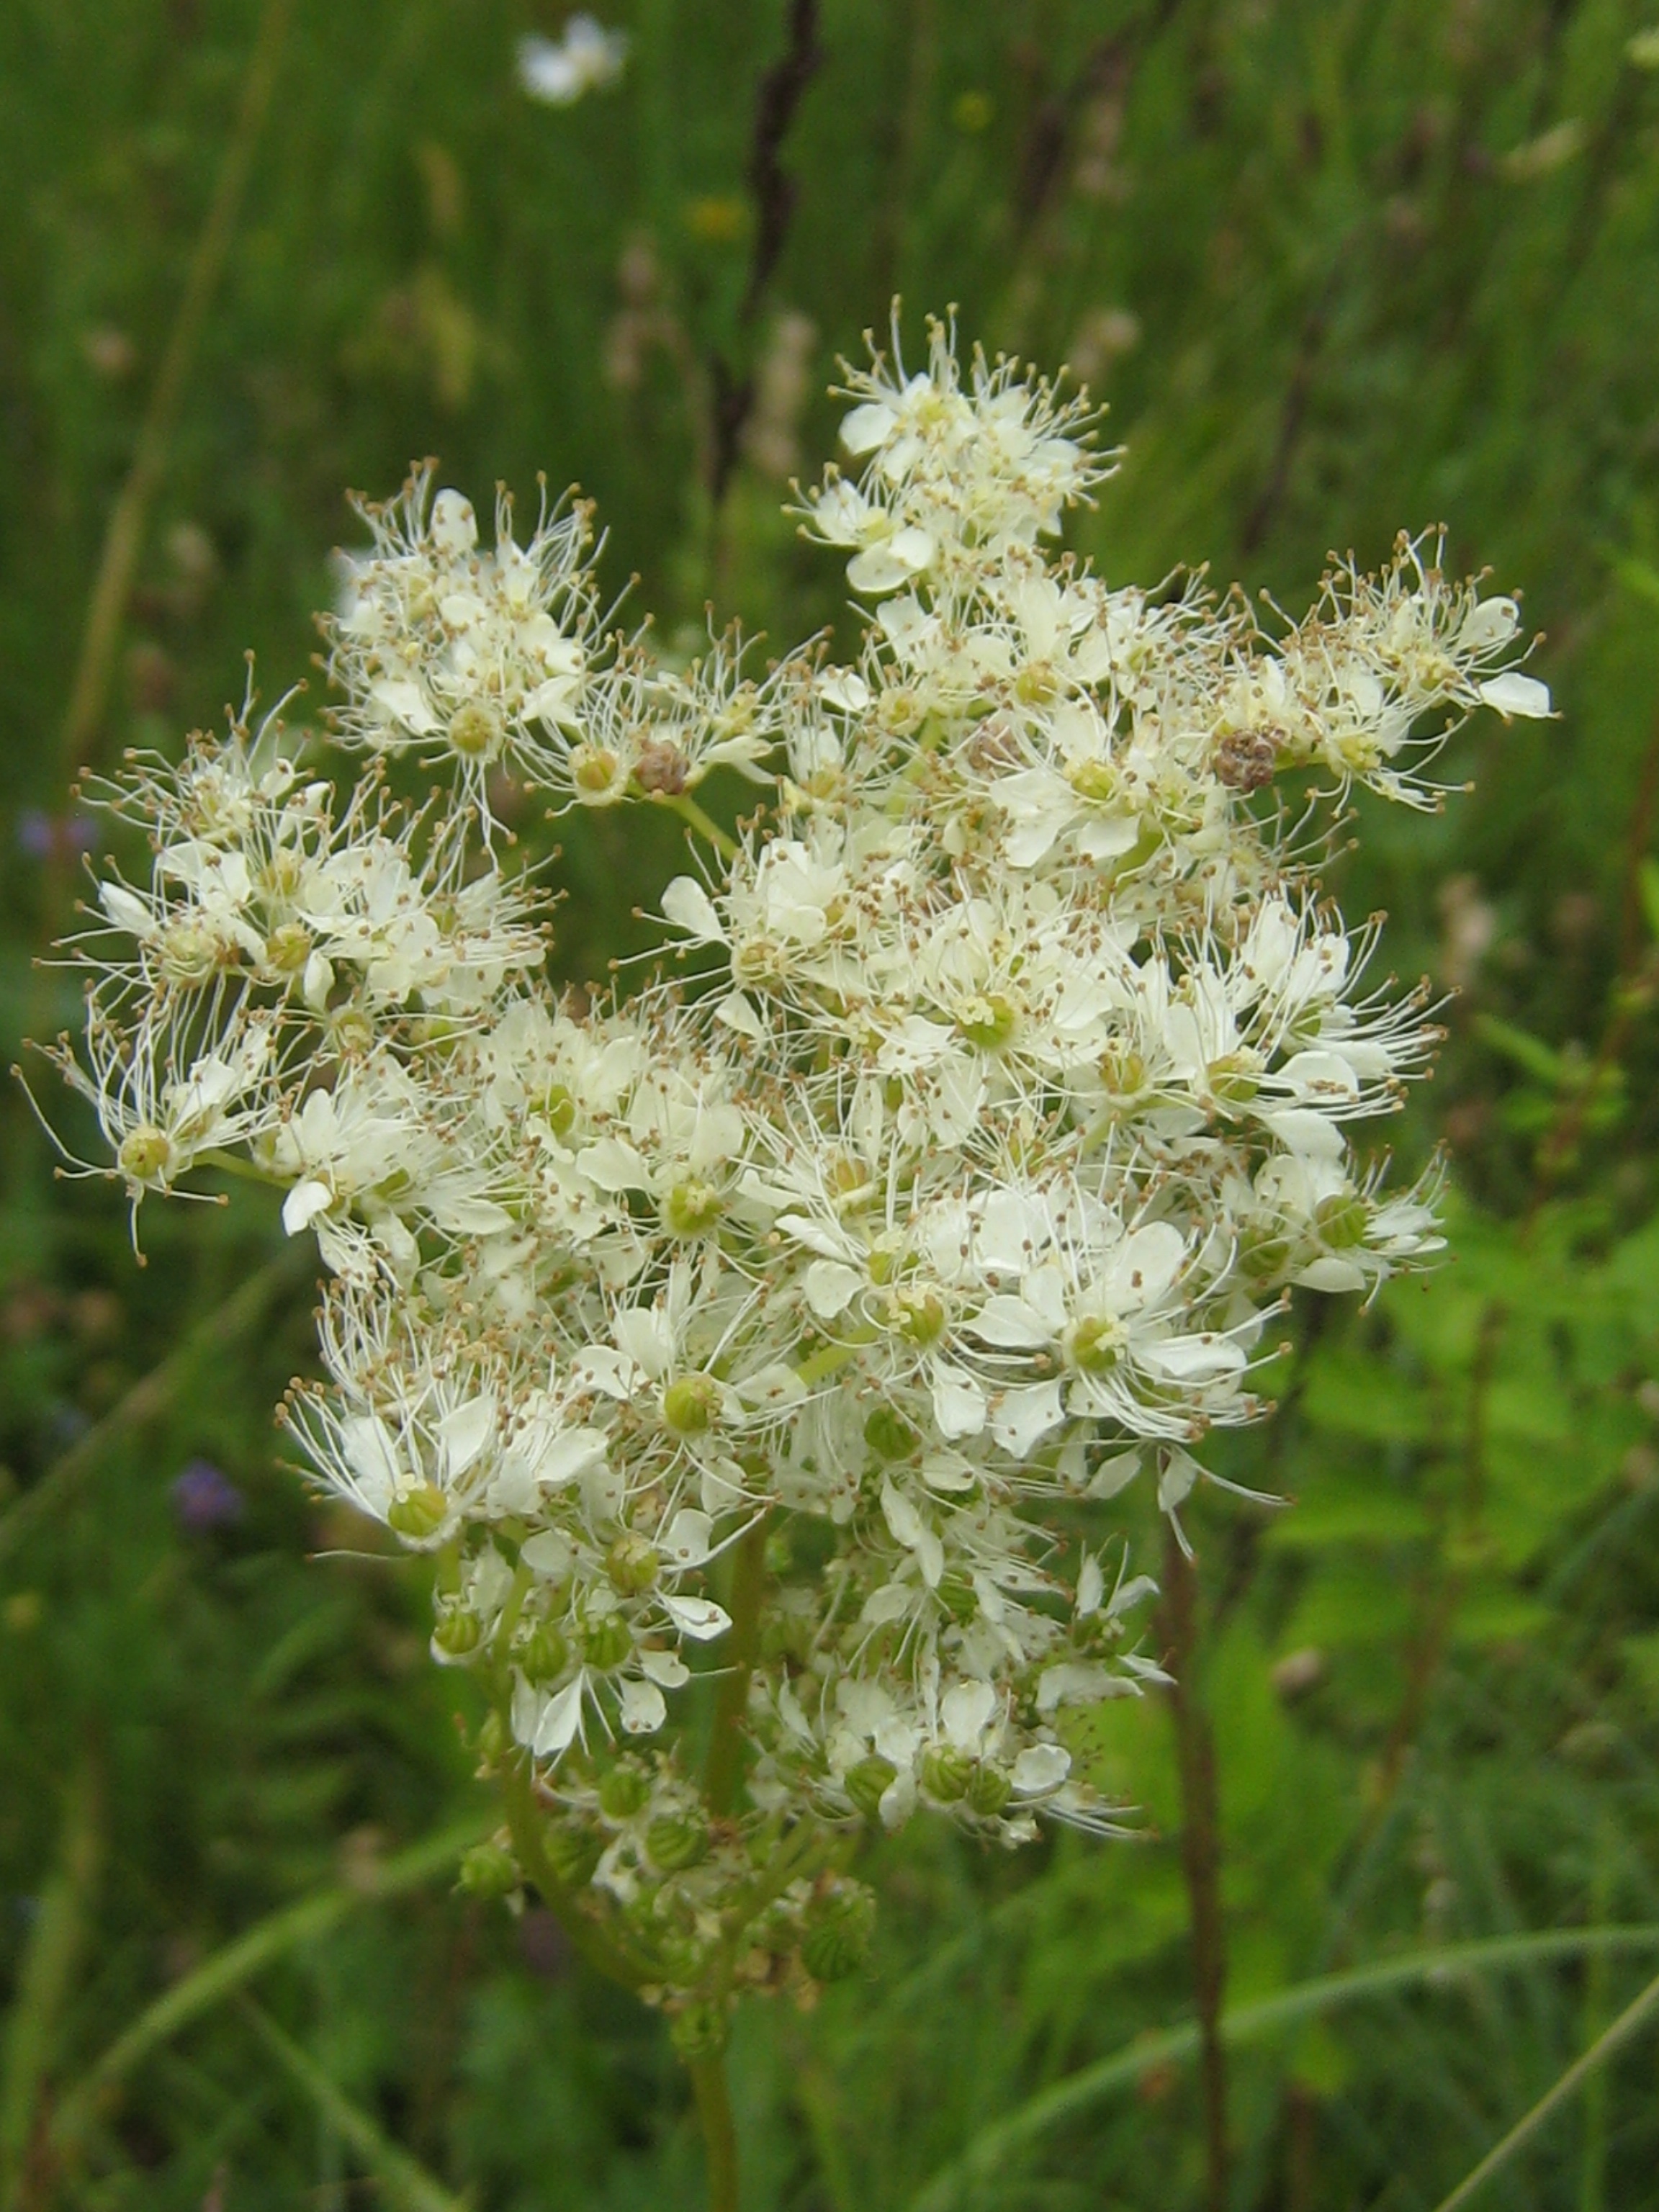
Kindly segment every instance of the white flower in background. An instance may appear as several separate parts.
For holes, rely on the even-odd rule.
[[[570,106],[591,91],[606,88],[619,78],[626,59],[629,42],[624,33],[602,27],[592,15],[580,12],[568,18],[558,41],[532,33],[520,40],[516,53],[520,87],[530,97],[551,106]]]
[[[434,1656],[477,1671],[497,1760],[530,1761],[570,1884],[642,1946],[642,1979],[691,1990],[759,1851],[798,1824],[899,1826],[924,1808],[1012,1844],[1043,1818],[1110,1825],[1066,1741],[1070,1711],[1162,1678],[1131,1639],[1146,1579],[1100,1565],[1120,1495],[1140,1477],[1172,1516],[1202,1475],[1206,1436],[1266,1411],[1248,1385],[1270,1321],[1291,1292],[1365,1295],[1437,1249],[1434,1176],[1395,1194],[1355,1133],[1398,1106],[1437,1041],[1421,995],[1365,980],[1381,924],[1347,928],[1318,875],[1348,786],[1431,805],[1419,768],[1464,714],[1551,711],[1524,659],[1516,602],[1445,578],[1438,539],[1402,540],[1380,577],[1339,569],[1305,620],[1265,635],[1241,596],[1159,601],[1042,548],[1103,475],[1086,404],[933,328],[925,368],[848,371],[845,456],[801,511],[872,609],[851,666],[807,649],[752,675],[734,633],[682,668],[603,633],[585,507],[545,511],[522,546],[503,499],[489,550],[467,501],[423,473],[383,509],[329,629],[343,744],[368,760],[344,804],[268,731],[138,763],[105,799],[153,835],[149,882],[109,878],[76,955],[88,983],[83,1042],[59,1053],[135,1202],[239,1149],[331,1270],[320,1331],[326,1387],[300,1391],[289,1416],[319,1480],[434,1560]],[[720,768],[764,788],[764,806],[659,892],[665,973],[632,993],[557,999],[542,975],[543,894],[494,837],[492,781],[516,777],[555,811],[666,801],[706,830],[690,792]],[[679,1756],[693,1677],[708,1671],[748,1765],[736,1807],[706,1805]],[[580,17],[532,58],[544,96],[564,100],[616,74],[621,41]],[[779,1899],[770,1943],[827,1962],[805,1878]],[[438,779],[424,808],[397,803],[387,764],[413,756]]]

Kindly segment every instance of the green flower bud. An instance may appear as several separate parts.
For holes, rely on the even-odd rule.
[[[690,1814],[661,1817],[650,1822],[645,1833],[647,1850],[653,1863],[664,1872],[684,1871],[701,1863],[709,1851],[709,1837],[705,1822]]]
[[[957,1747],[940,1745],[930,1748],[923,1758],[921,1780],[927,1793],[939,1802],[952,1803],[960,1801],[968,1791],[974,1772],[974,1763],[967,1754]]]
[[[596,1617],[586,1625],[582,1638],[583,1654],[587,1663],[599,1671],[606,1672],[623,1663],[631,1655],[634,1646],[633,1634],[624,1616],[614,1613]]]
[[[544,1619],[533,1627],[515,1655],[520,1668],[528,1680],[538,1683],[553,1681],[564,1671],[569,1655],[568,1641],[558,1626],[552,1620]]]
[[[896,1461],[907,1458],[920,1447],[920,1433],[892,1407],[880,1405],[870,1415],[864,1425],[864,1441],[881,1460]]]
[[[966,1792],[967,1802],[975,1813],[987,1819],[997,1817],[1004,1811],[1012,1794],[1012,1778],[1000,1769],[985,1762],[976,1762],[969,1780]]]
[[[513,1740],[507,1723],[499,1711],[492,1710],[484,1717],[478,1729],[475,1747],[481,1759],[487,1764],[496,1764],[511,1751]]]
[[[800,1946],[801,1960],[807,1972],[818,1982],[840,1980],[860,1970],[869,1956],[875,1925],[876,1905],[872,1893],[860,1884],[843,1884],[816,1904]]]
[[[842,1778],[843,1786],[855,1808],[870,1820],[878,1817],[881,1797],[897,1777],[897,1769],[892,1761],[878,1753],[872,1753],[851,1766]]]
[[[599,1786],[599,1802],[608,1819],[619,1822],[631,1818],[641,1810],[649,1797],[650,1785],[647,1778],[636,1767],[620,1765],[612,1768],[604,1778]]]
[[[606,1559],[606,1573],[613,1587],[623,1595],[637,1596],[651,1588],[657,1579],[659,1567],[659,1553],[645,1537],[635,1531],[624,1531],[611,1547]]]
[[[387,1524],[396,1534],[415,1541],[425,1541],[443,1528],[450,1516],[450,1502],[442,1490],[428,1482],[394,1498],[386,1513]]]
[[[574,1822],[550,1825],[546,1832],[545,1846],[548,1860],[557,1879],[568,1888],[579,1889],[587,1887],[604,1850],[604,1839],[593,1831]]]
[[[465,1658],[477,1650],[482,1637],[482,1626],[476,1615],[465,1610],[456,1609],[441,1614],[434,1626],[432,1640],[437,1652],[442,1658],[455,1660]]]
[[[709,1376],[696,1374],[681,1377],[666,1387],[662,1398],[663,1418],[669,1427],[682,1435],[700,1434],[708,1430],[720,1409],[720,1395],[718,1385]]]
[[[485,1899],[498,1899],[509,1894],[520,1886],[520,1872],[512,1851],[498,1843],[491,1842],[474,1845],[464,1853],[459,1869],[459,1887],[466,1893]]]

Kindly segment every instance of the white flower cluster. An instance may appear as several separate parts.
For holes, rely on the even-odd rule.
[[[437,1658],[478,1669],[496,1711],[486,1755],[533,1765],[557,1880],[580,1887],[651,1984],[705,1991],[742,1900],[751,1979],[787,1954],[819,1976],[855,1957],[865,1906],[812,1841],[932,1809],[1012,1843],[1047,1816],[1106,1824],[1066,1744],[1067,1712],[1159,1677],[1128,1626],[1152,1585],[1102,1553],[1101,1508],[1144,1471],[1172,1515],[1199,1478],[1206,1433],[1261,1416],[1250,1370],[1290,1290],[1366,1292],[1437,1245],[1428,1189],[1390,1195],[1352,1149],[1350,1124],[1393,1109],[1433,1048],[1422,1000],[1365,981],[1377,928],[1352,933],[1319,895],[1306,809],[1292,837],[1272,785],[1291,769],[1420,801],[1405,763],[1468,708],[1546,712],[1544,687],[1510,670],[1516,608],[1442,578],[1434,547],[1406,542],[1380,580],[1342,572],[1304,624],[1266,635],[1238,599],[1117,587],[1040,544],[1101,476],[1085,407],[934,331],[926,372],[859,376],[845,434],[857,479],[831,472],[805,512],[874,605],[856,666],[801,653],[754,684],[724,641],[688,677],[654,667],[640,642],[603,650],[580,507],[482,553],[467,503],[422,477],[386,514],[332,635],[344,738],[372,759],[343,811],[264,735],[194,744],[181,768],[143,763],[113,798],[153,838],[150,886],[103,884],[84,1048],[63,1064],[94,1102],[134,1201],[234,1151],[283,1190],[287,1229],[315,1231],[331,1273],[321,1334],[329,1388],[296,1393],[291,1420],[322,1480],[438,1564]],[[489,842],[488,775],[507,769],[568,804],[673,805],[715,842],[660,902],[684,972],[623,1000],[556,1000],[544,985],[531,895]],[[770,799],[732,843],[686,797],[717,763],[757,771],[771,753]],[[411,814],[386,796],[385,761],[410,751],[450,770],[449,799]],[[714,1692],[716,1759],[742,1747],[743,1776],[701,1790],[686,1753]]]

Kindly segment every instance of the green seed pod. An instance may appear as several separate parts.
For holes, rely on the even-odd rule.
[[[493,1710],[484,1717],[478,1729],[475,1747],[481,1759],[488,1764],[497,1764],[512,1748],[512,1739],[509,1729],[500,1712]]]
[[[958,1015],[956,1026],[964,1040],[982,1051],[997,1051],[1012,1040],[1018,1023],[1018,1011],[1012,1002],[1000,994],[969,1000]]]
[[[926,1349],[937,1343],[945,1333],[947,1319],[946,1305],[937,1290],[924,1285],[915,1285],[892,1294],[890,1309],[893,1325],[896,1331],[919,1349]]]
[[[967,1783],[966,1796],[968,1804],[975,1814],[988,1819],[995,1818],[1004,1811],[1012,1794],[1012,1779],[1005,1771],[988,1763],[976,1762]]]
[[[588,1664],[599,1671],[608,1671],[623,1663],[633,1652],[633,1636],[627,1621],[619,1613],[600,1616],[590,1622],[583,1632],[582,1644],[584,1656]]]
[[[672,1188],[662,1207],[664,1224],[672,1233],[684,1237],[702,1234],[717,1224],[724,1206],[720,1192],[695,1176]]]
[[[1290,1255],[1290,1245],[1286,1239],[1280,1237],[1246,1238],[1240,1247],[1239,1261],[1243,1271],[1252,1281],[1265,1282],[1279,1274],[1286,1265]]]
[[[898,1771],[893,1762],[878,1753],[872,1753],[853,1765],[842,1778],[844,1788],[855,1808],[870,1820],[878,1817],[880,1799],[896,1778]]]
[[[441,1531],[450,1516],[450,1502],[443,1491],[429,1482],[394,1498],[386,1513],[387,1525],[396,1533],[413,1541],[424,1541]]]
[[[612,1586],[623,1595],[638,1595],[653,1587],[659,1569],[659,1553],[645,1537],[635,1531],[625,1531],[611,1546],[606,1558],[606,1571]]]
[[[1126,1334],[1121,1322],[1111,1316],[1084,1316],[1066,1332],[1066,1349],[1073,1364],[1083,1373],[1099,1376],[1112,1372],[1119,1364]]]
[[[500,720],[493,709],[482,702],[470,702],[463,705],[452,718],[447,734],[450,745],[461,758],[475,761],[488,760],[498,750],[502,735]]]
[[[919,1448],[921,1439],[918,1431],[892,1407],[880,1405],[870,1415],[864,1425],[864,1441],[878,1457],[888,1462],[906,1459]]]
[[[663,1816],[649,1823],[645,1834],[647,1849],[653,1863],[664,1872],[684,1871],[697,1865],[708,1855],[709,1838],[706,1823],[690,1815]]]
[[[482,1637],[482,1628],[477,1616],[467,1611],[458,1609],[441,1614],[434,1628],[432,1640],[436,1653],[441,1659],[460,1660],[469,1656],[477,1649]]]
[[[475,1845],[463,1854],[459,1870],[459,1887],[468,1894],[485,1899],[498,1899],[509,1894],[520,1886],[520,1872],[512,1852],[499,1843],[489,1842]]]
[[[705,1949],[690,1936],[669,1936],[658,1944],[658,1954],[663,1968],[665,1979],[672,1986],[688,1988],[695,1985],[702,1977],[707,1960]]]
[[[165,1132],[149,1125],[141,1125],[131,1130],[120,1144],[117,1158],[121,1171],[136,1182],[148,1182],[165,1173],[172,1161],[173,1151],[173,1143]]]
[[[278,926],[265,939],[265,959],[269,967],[283,975],[295,975],[303,971],[314,945],[311,933],[302,923],[292,922]]]
[[[709,1376],[696,1374],[678,1378],[665,1389],[661,1401],[664,1420],[671,1429],[682,1435],[701,1434],[709,1429],[720,1407],[720,1395],[718,1384]]]
[[[555,1137],[562,1138],[568,1134],[576,1121],[576,1104],[571,1091],[562,1083],[550,1084],[537,1109],[546,1121]]]
[[[805,1968],[817,1981],[830,1982],[842,1979],[860,1969],[869,1956],[877,1917],[874,1895],[861,1885],[846,1882],[816,1904],[800,1945],[800,1957]]]
[[[637,1767],[618,1765],[607,1772],[599,1786],[600,1806],[607,1818],[616,1821],[627,1820],[640,1811],[649,1797],[650,1785],[647,1778]]]
[[[550,1825],[546,1832],[545,1845],[548,1860],[559,1881],[570,1889],[579,1889],[587,1887],[604,1850],[604,1838],[585,1826],[574,1823]]]
[[[554,1620],[545,1619],[536,1625],[515,1655],[519,1665],[527,1680],[533,1682],[554,1681],[562,1672],[570,1655],[567,1638]]]
[[[1315,1211],[1315,1226],[1322,1240],[1333,1249],[1346,1250],[1363,1244],[1370,1224],[1370,1209],[1358,1193],[1350,1192],[1330,1195],[1318,1202]]]
[[[921,1766],[921,1784],[927,1794],[939,1802],[947,1803],[957,1802],[967,1794],[974,1774],[974,1763],[966,1753],[954,1747],[936,1744],[925,1754]]]
[[[1206,1071],[1206,1081],[1212,1098],[1219,1105],[1237,1107],[1250,1104],[1260,1091],[1259,1072],[1255,1054],[1243,1051],[1224,1055],[1209,1063]]]

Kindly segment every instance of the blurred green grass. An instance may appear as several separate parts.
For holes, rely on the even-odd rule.
[[[1659,76],[1631,58],[1643,9],[1602,0],[822,0],[821,58],[782,147],[799,193],[781,256],[747,322],[757,90],[787,39],[783,0],[634,0],[623,81],[564,112],[523,97],[514,44],[562,11],[495,0],[301,1],[144,536],[98,757],[216,720],[252,643],[265,698],[307,677],[349,485],[383,495],[428,451],[473,495],[580,480],[610,532],[605,573],[674,639],[734,613],[780,641],[842,619],[836,564],[800,544],[779,502],[831,450],[833,367],[900,292],[911,347],[924,309],[957,302],[964,331],[1086,375],[1128,458],[1072,540],[1114,578],[1152,580],[1183,560],[1297,604],[1333,547],[1376,562],[1399,527],[1447,523],[1453,561],[1524,588],[1561,719],[1459,740],[1449,773],[1477,787],[1427,820],[1364,808],[1343,899],[1390,909],[1390,958],[1458,988],[1442,1075],[1395,1134],[1410,1156],[1454,1143],[1455,1263],[1348,1322],[1299,1316],[1272,1430],[1231,1445],[1224,1473],[1298,1499],[1289,1514],[1205,1502],[1200,1686],[1218,1758],[1230,2002],[1245,2007],[1322,1973],[1443,1950],[1446,1969],[1234,2050],[1234,2212],[1431,2206],[1616,2013],[1646,1971],[1634,1949],[1472,1970],[1458,1946],[1526,1933],[1659,1923],[1659,1248],[1651,847],[1659,736]],[[414,1588],[283,1468],[267,1409],[308,1356],[308,1285],[291,1272],[228,1334],[226,1303],[281,1247],[260,1202],[146,1211],[142,1276],[111,1192],[62,1182],[16,1097],[4,1103],[0,1481],[0,2181],[18,2207],[340,2208],[367,2198],[379,2139],[482,2209],[700,2203],[701,2166],[684,2088],[656,2022],[574,1968],[550,1923],[465,1905],[441,1880],[376,1903],[371,1869],[474,1806]],[[735,2054],[750,2203],[811,2212],[939,2204],[1177,2209],[1202,2200],[1193,2078],[1169,2057],[975,2164],[981,2132],[1191,2012],[1170,1718],[1152,1702],[1101,1710],[1079,1749],[1146,1816],[1133,1843],[1054,1841],[1006,1863],[927,1832],[878,1850],[886,1910],[877,1975],[807,2015],[752,2008]],[[62,733],[94,573],[219,170],[262,11],[246,0],[14,0],[0,15],[0,1013],[8,1039],[74,1017],[61,977],[30,968],[75,837]],[[1637,2045],[1491,2187],[1494,2207],[1659,2205],[1651,2047]],[[260,2004],[371,2132],[355,2132],[237,2003],[207,2011],[76,2106],[76,2086],[120,2033],[243,1929],[343,1880],[363,1902],[260,1973]],[[678,847],[602,821],[562,830],[559,973],[599,974]],[[716,394],[752,377],[756,396],[736,472],[712,495]]]

